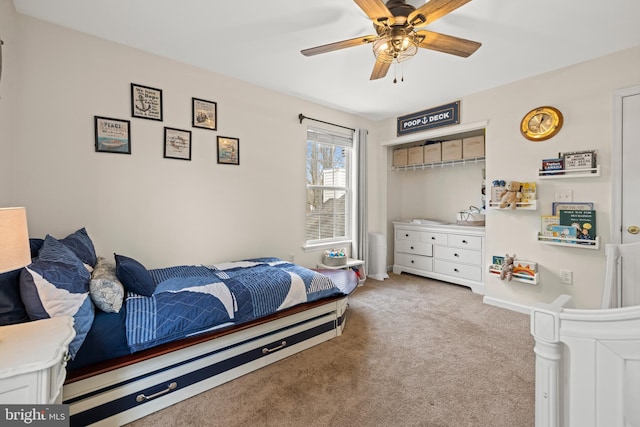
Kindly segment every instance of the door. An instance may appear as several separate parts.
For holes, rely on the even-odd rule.
[[[612,150],[612,196],[611,233],[612,243],[640,243],[640,168],[637,163],[640,158],[640,86],[620,90],[614,94],[614,138]],[[620,264],[620,292],[622,306],[640,305],[640,290],[637,285],[640,281],[640,257],[633,255],[639,252],[635,246],[625,248],[625,251],[635,251],[626,255],[627,263],[624,258]]]
[[[638,93],[622,97],[622,170],[621,243],[633,243],[640,242],[640,169],[637,164],[640,159],[640,88]]]

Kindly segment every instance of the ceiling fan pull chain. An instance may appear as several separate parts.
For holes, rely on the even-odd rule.
[[[394,78],[393,83],[396,84],[397,82],[397,63],[394,63]]]

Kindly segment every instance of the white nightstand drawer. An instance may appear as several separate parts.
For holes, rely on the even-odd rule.
[[[434,262],[434,269],[436,273],[446,274],[447,275],[480,282],[482,281],[482,268],[474,266],[460,264],[436,259]]]
[[[433,246],[430,244],[422,242],[418,242],[406,240],[400,240],[396,242],[395,251],[400,252],[421,255],[427,256],[431,256],[433,253]]]
[[[424,256],[401,253],[395,252],[395,264],[403,266],[422,270],[431,272],[433,270],[433,265],[432,258]]]
[[[434,257],[450,261],[468,264],[472,264],[480,266],[482,265],[482,253],[478,251],[456,248],[446,247],[442,246],[438,246],[434,248]]]
[[[476,236],[458,235],[454,234],[450,234],[448,242],[449,246],[463,248],[481,250],[482,248],[482,237]]]

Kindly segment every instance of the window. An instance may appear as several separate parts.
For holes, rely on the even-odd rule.
[[[307,189],[306,210],[306,240],[309,245],[351,240],[352,172],[352,158],[353,136],[315,128],[308,128],[307,135],[306,185]]]

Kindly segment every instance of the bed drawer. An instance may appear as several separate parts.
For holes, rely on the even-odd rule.
[[[482,271],[481,267],[461,264],[437,259],[434,262],[434,269],[436,273],[444,274],[455,277],[480,282],[482,281]]]
[[[445,247],[438,246],[434,248],[434,257],[458,263],[471,264],[481,266],[482,264],[482,255],[480,251],[469,250],[457,248]]]
[[[145,361],[77,382],[66,384],[64,388],[64,403],[70,405],[71,426],[104,425],[122,425],[200,393],[337,336],[344,315],[338,301],[279,319],[173,352]]]
[[[431,257],[396,252],[395,257],[394,264],[401,266],[428,271],[433,271],[433,262]]]
[[[396,246],[395,250],[399,252],[414,254],[418,255],[431,256],[433,252],[433,248],[431,244],[420,242],[404,240],[400,240],[396,242]]]

